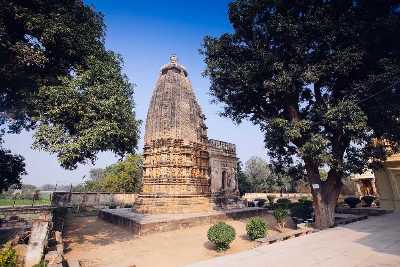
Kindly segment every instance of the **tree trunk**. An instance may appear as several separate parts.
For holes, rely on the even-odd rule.
[[[322,181],[319,172],[318,167],[307,162],[306,161],[306,166],[308,175],[308,179],[311,187],[311,192],[313,196],[313,203],[315,218],[315,227],[319,229],[325,229],[334,226],[335,220],[335,209],[340,192],[342,187],[341,176],[340,174],[334,171],[329,171],[328,176],[326,181]]]

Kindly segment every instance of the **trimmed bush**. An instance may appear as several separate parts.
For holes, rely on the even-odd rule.
[[[366,207],[371,207],[373,202],[374,202],[376,198],[373,196],[366,195],[368,196],[363,196],[361,199],[365,204]]]
[[[291,201],[289,199],[285,198],[281,198],[277,200],[276,203],[277,208],[288,209],[291,204]]]
[[[350,208],[354,208],[362,201],[359,198],[355,197],[348,197],[344,199],[344,201]]]
[[[223,222],[220,222],[210,227],[207,234],[208,240],[214,244],[215,244],[217,251],[223,251],[229,248],[230,243],[234,240],[236,235],[235,230],[233,227]]]
[[[255,207],[255,203],[253,201],[249,201],[247,204],[248,207]]]
[[[264,207],[266,200],[267,199],[262,199],[258,198],[254,200],[257,201],[258,201],[257,204],[258,207]]]
[[[17,257],[15,249],[11,247],[11,245],[7,244],[0,252],[0,266],[3,267],[16,267],[17,265]]]
[[[267,223],[261,218],[259,217],[253,217],[255,218],[251,218],[246,225],[246,230],[247,234],[250,239],[250,240],[254,240],[265,237],[266,233],[268,229]]]
[[[300,201],[296,203],[293,203],[290,209],[290,213],[292,217],[300,218],[301,219],[306,220],[312,218],[312,214],[313,210],[312,202],[307,200],[308,201],[302,201],[298,200]]]
[[[267,198],[269,202],[270,205],[273,205],[274,203],[274,201],[276,197],[273,195],[268,195]]]
[[[110,204],[109,207],[109,209],[116,209],[117,208],[116,204]]]
[[[280,208],[278,208],[273,211],[273,216],[274,216],[281,231],[284,229],[286,221],[286,217],[288,216],[288,211],[286,209]]]

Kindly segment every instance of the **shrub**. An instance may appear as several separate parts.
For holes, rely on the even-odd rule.
[[[280,208],[278,208],[273,211],[273,216],[274,216],[281,231],[284,229],[286,221],[286,217],[288,216],[288,213],[286,209]]]
[[[116,207],[116,204],[110,204],[109,207],[109,209],[116,209],[117,205]]]
[[[11,245],[6,245],[0,252],[0,266],[5,267],[16,267],[17,265],[17,257],[15,249],[12,248]]]
[[[255,203],[253,201],[249,201],[247,204],[248,207],[255,207]]]
[[[282,199],[278,199],[276,202],[277,208],[288,209],[291,203],[291,201],[289,199],[285,198],[280,198]]]
[[[230,244],[235,238],[236,232],[235,234],[235,229],[231,226],[223,222],[220,222],[210,227],[207,234],[208,240],[214,244],[215,244],[216,248],[218,251],[222,251],[228,249]]]
[[[246,226],[247,235],[249,236],[250,240],[254,240],[256,239],[265,237],[268,227],[266,223],[262,218],[258,217],[254,217],[249,220]]]
[[[300,218],[304,220],[309,219],[312,217],[313,208],[312,206],[312,202],[310,201],[300,201],[297,203],[293,203],[292,207],[290,208],[290,212],[292,217]]]
[[[126,204],[125,203],[124,208],[133,208],[133,205],[131,204]]]
[[[274,201],[276,197],[273,195],[268,195],[267,198],[269,202],[270,205],[273,205],[274,203]]]
[[[373,202],[374,202],[375,198],[374,196],[364,196],[360,199],[365,203],[365,206],[370,207],[371,207]]]
[[[344,201],[350,208],[354,208],[362,201],[359,198],[355,197],[348,197],[344,199]]]
[[[262,199],[258,198],[254,200],[257,201],[257,206],[260,207],[264,207],[266,200],[267,199]]]

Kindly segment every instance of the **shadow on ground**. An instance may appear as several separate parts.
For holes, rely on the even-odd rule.
[[[68,246],[71,242],[81,244],[88,242],[94,245],[107,245],[116,242],[126,241],[130,240],[135,236],[129,231],[117,226],[99,219],[95,216],[91,216],[77,217],[72,216],[67,219],[67,223],[65,227],[65,237],[66,251],[68,251]]]
[[[377,217],[370,217],[365,221],[363,221],[342,226],[340,228],[346,229],[358,232],[367,233],[365,237],[359,239],[356,242],[362,245],[369,247],[378,252],[400,256],[400,212],[389,214]]]

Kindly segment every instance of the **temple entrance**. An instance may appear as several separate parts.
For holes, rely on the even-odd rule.
[[[226,172],[224,169],[222,172],[221,189],[224,190],[225,190],[226,186]]]

